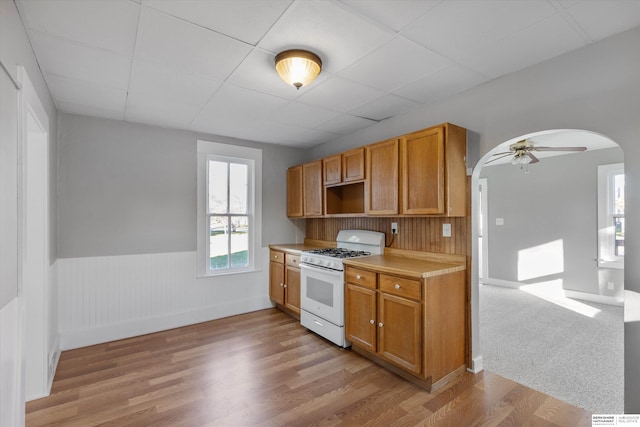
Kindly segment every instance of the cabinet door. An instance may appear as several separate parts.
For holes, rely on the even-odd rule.
[[[301,217],[304,215],[303,208],[303,183],[302,164],[288,169],[287,172],[287,217]]]
[[[346,336],[353,344],[372,352],[376,352],[376,297],[377,291],[347,283],[346,287],[345,302],[345,320]]]
[[[380,292],[379,296],[378,341],[378,353],[392,363],[409,371],[416,374],[421,374],[422,365],[421,336],[421,303]]]
[[[441,126],[424,131],[418,132],[404,136],[401,140],[400,147],[402,182],[402,214],[440,214],[445,213],[445,198],[444,130]]]
[[[285,275],[286,273],[285,284],[285,301],[284,306],[299,314],[300,312],[300,269],[286,266]]]
[[[367,191],[365,197],[366,209],[366,213],[372,215],[389,215],[398,213],[398,139],[394,139],[366,147],[366,174],[368,178]]]
[[[337,154],[323,159],[323,163],[324,185],[338,184],[338,183],[342,182],[342,170],[341,155]]]
[[[269,293],[270,297],[274,302],[279,304],[284,305],[284,294],[285,290],[284,286],[285,280],[285,265],[277,262],[271,261],[270,264],[270,289]]]
[[[323,212],[323,201],[322,197],[323,193],[322,170],[322,162],[320,160],[309,163],[303,165],[303,204],[304,216],[321,216]]]
[[[348,182],[361,180],[365,179],[365,164],[364,160],[365,156],[364,152],[364,148],[359,148],[342,153],[343,182]]]

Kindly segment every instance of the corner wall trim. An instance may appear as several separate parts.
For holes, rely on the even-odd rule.
[[[466,370],[474,374],[477,374],[483,371],[483,359],[481,355],[472,359],[472,365],[471,367]]]

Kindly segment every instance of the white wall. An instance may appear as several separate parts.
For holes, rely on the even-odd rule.
[[[523,173],[519,167],[508,164],[483,167],[480,175],[487,178],[489,191],[488,210],[489,278],[512,282],[535,283],[551,280],[562,280],[563,289],[609,297],[612,303],[623,295],[623,270],[598,268],[597,221],[596,197],[597,191],[597,165],[624,162],[623,150],[612,148],[547,158],[539,163],[530,165],[528,174]],[[606,288],[609,281],[615,284],[613,291]],[[496,218],[503,218],[504,225],[496,225]]]
[[[549,129],[583,129],[603,134],[619,144],[624,152],[627,193],[625,250],[627,259],[638,259],[640,252],[640,197],[636,197],[640,183],[640,145],[637,140],[640,133],[640,77],[640,28],[636,28],[513,74],[497,79],[432,105],[382,122],[361,131],[314,148],[309,157],[317,158],[447,121],[467,128],[469,132],[468,167],[475,167],[480,158],[498,145],[518,136]],[[627,322],[625,327],[625,408],[627,412],[640,413],[640,322]],[[625,270],[625,286],[627,291],[640,292],[640,263],[630,261]],[[472,315],[473,331],[472,350],[474,358],[481,356],[478,335],[478,303],[477,286],[472,291]],[[627,304],[624,311],[640,310]],[[477,284],[477,265],[474,272]]]
[[[55,150],[56,109],[40,71],[13,0],[0,0],[0,237],[0,322],[0,425],[22,425],[24,421],[24,376],[22,371],[23,317],[24,304],[21,288],[18,230],[21,220],[16,213],[19,205],[20,155],[23,149],[18,139],[18,65],[25,67],[50,120],[51,135],[49,142],[51,149]],[[48,219],[49,225],[49,278],[56,258],[55,213],[56,188],[54,179],[50,179],[49,197],[52,208]],[[57,167],[53,155],[49,160],[49,177],[55,177]],[[55,336],[57,321],[48,325],[48,335]],[[55,295],[55,281],[48,284]],[[44,304],[51,306],[53,301],[50,297]],[[49,340],[49,346],[55,346],[55,340]],[[56,352],[55,348],[51,347],[50,352]]]

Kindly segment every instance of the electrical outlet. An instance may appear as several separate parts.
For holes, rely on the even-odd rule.
[[[445,223],[442,225],[442,229],[443,237],[451,237],[451,224],[449,223]]]
[[[607,282],[607,286],[608,290],[614,290],[614,286],[615,286],[614,282]]]
[[[392,234],[398,234],[398,223],[396,222],[392,222],[391,225]]]

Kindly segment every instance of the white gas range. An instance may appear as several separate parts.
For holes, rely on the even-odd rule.
[[[342,260],[348,258],[384,254],[385,237],[384,233],[365,230],[343,230],[338,233],[337,240],[337,247],[302,252],[300,258],[301,280],[301,324],[312,331],[343,347],[348,347],[351,343],[345,339],[344,322],[344,268]]]

